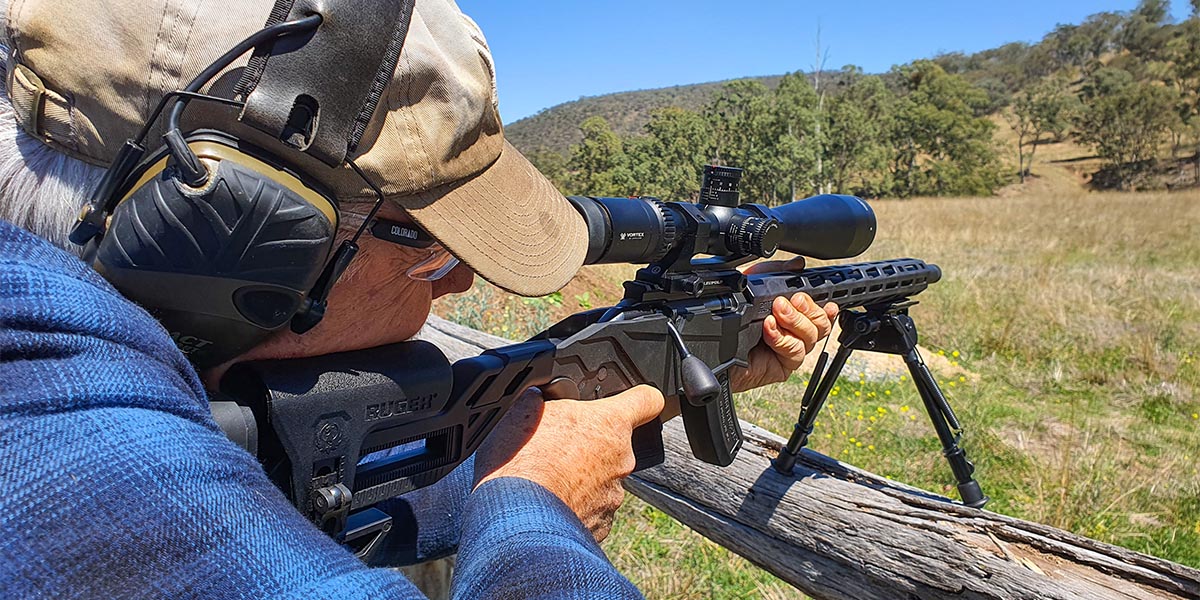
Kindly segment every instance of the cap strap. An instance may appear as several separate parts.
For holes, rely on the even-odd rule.
[[[40,77],[29,68],[10,57],[7,69],[9,95],[18,123],[31,135],[41,140],[57,142],[73,149],[77,146],[72,122],[73,114],[70,103],[65,97],[45,87]]]
[[[413,12],[414,0],[278,0],[267,25],[315,14],[323,16],[322,25],[310,36],[281,39],[264,53],[253,56],[238,85],[239,92],[246,94],[246,106],[239,119],[332,166],[339,166],[358,144],[388,82],[393,76]]]

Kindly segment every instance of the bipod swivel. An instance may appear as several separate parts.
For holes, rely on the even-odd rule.
[[[799,416],[792,435],[773,463],[776,470],[786,475],[790,475],[801,449],[807,445],[817,417],[847,361],[854,349],[902,356],[942,445],[944,454],[954,474],[962,502],[969,507],[981,508],[989,501],[974,478],[974,467],[959,444],[962,432],[961,425],[916,348],[918,335],[914,323],[907,310],[913,303],[908,301],[867,308],[863,311],[843,311],[840,317],[842,331],[838,338],[840,346],[826,370],[824,368],[828,354],[822,354],[803,397]]]

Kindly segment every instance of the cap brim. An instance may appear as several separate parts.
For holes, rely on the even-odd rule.
[[[523,296],[538,296],[555,292],[571,280],[582,265],[587,249],[588,240],[583,219],[553,185],[518,151],[505,140],[500,157],[484,171],[469,179],[433,189],[418,195],[392,198],[419,224],[477,273],[495,285]]]

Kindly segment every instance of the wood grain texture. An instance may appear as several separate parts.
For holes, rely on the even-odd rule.
[[[677,418],[664,427],[666,463],[631,476],[625,484],[629,491],[707,537],[741,555],[817,599],[998,599],[1002,598],[1103,599],[1200,598],[1200,571],[1045,526],[959,505],[946,498],[894,482],[808,450],[803,452],[792,477],[778,475],[769,464],[785,440],[750,423],[741,423],[747,440],[734,463],[722,469],[693,459],[681,423]],[[432,318],[421,336],[456,352],[508,344],[506,340]]]

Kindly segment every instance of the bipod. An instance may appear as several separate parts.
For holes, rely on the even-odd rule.
[[[974,467],[959,444],[962,432],[961,425],[916,348],[918,336],[914,323],[907,310],[914,302],[905,302],[869,307],[862,311],[843,311],[840,317],[842,331],[838,338],[840,347],[825,371],[828,354],[822,353],[804,395],[799,416],[793,433],[773,464],[776,470],[790,476],[800,450],[807,445],[817,417],[854,349],[902,356],[942,445],[944,454],[957,481],[957,487],[963,504],[980,509],[989,501],[974,478]]]

